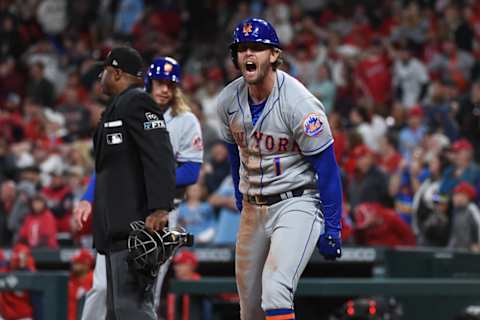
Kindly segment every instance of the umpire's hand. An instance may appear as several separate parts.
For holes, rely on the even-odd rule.
[[[168,221],[168,212],[164,210],[158,209],[155,211],[146,218],[145,222],[145,226],[148,230],[153,231],[159,231],[161,230],[167,225]]]
[[[83,226],[85,222],[86,222],[92,211],[92,206],[90,202],[85,200],[82,200],[78,202],[73,211],[73,227],[74,231],[78,231],[78,230],[82,229]]]

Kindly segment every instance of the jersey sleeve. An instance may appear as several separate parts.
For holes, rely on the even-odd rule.
[[[235,143],[233,136],[230,130],[230,118],[228,112],[228,107],[232,107],[232,103],[228,102],[226,91],[231,88],[227,87],[222,91],[217,100],[217,113],[220,120],[220,124],[219,133],[221,138],[226,142],[231,144]],[[235,95],[232,92],[231,95]]]
[[[180,139],[180,144],[179,148],[177,152],[176,159],[179,162],[203,162],[203,141],[201,129],[200,124],[196,117],[192,114],[187,114],[182,117],[182,130]],[[170,134],[177,134],[174,132],[170,132]]]
[[[88,201],[89,203],[93,203],[94,196],[95,192],[96,174],[95,171],[94,171],[90,178],[89,183],[85,192],[81,198],[82,201]]]
[[[309,96],[292,105],[292,114],[290,121],[293,136],[303,155],[314,155],[324,150],[333,143],[333,139],[330,127],[324,111],[324,108],[320,101],[313,96]]]

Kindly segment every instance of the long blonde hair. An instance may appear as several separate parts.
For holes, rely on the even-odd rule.
[[[173,97],[171,105],[171,113],[173,117],[174,117],[182,113],[189,112],[191,112],[191,108],[189,106],[189,102],[190,102],[188,98],[183,92],[180,87],[176,86],[175,87]]]

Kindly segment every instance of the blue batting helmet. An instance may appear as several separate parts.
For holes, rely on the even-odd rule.
[[[150,66],[145,78],[145,87],[148,92],[150,92],[152,87],[152,80],[165,80],[170,81],[174,83],[180,83],[181,77],[181,72],[179,63],[174,59],[170,57],[159,57],[154,60]]]
[[[240,43],[260,43],[272,46],[273,47],[280,48],[280,43],[276,32],[274,28],[268,21],[258,18],[249,18],[240,22],[235,29],[233,33],[233,40],[230,46],[230,50],[232,58],[234,65],[238,67],[236,59],[237,48]]]
[[[274,28],[270,23],[262,19],[258,18],[248,18],[239,23],[235,29],[233,33],[233,40],[230,46],[232,48],[240,43],[251,42],[267,44],[275,47],[280,48],[280,45],[278,37]]]

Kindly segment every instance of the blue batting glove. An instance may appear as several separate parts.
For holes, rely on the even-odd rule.
[[[319,251],[323,256],[326,260],[334,260],[341,257],[341,238],[339,232],[329,232],[327,231],[321,234],[319,239],[317,243],[317,247]]]

